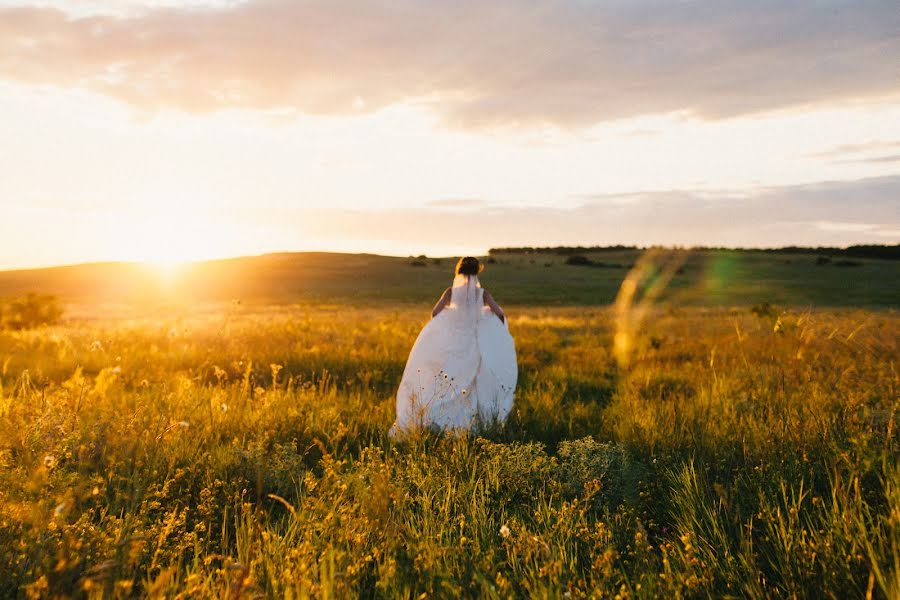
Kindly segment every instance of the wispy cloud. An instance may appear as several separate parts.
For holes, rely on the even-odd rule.
[[[900,154],[896,154],[894,155],[886,155],[836,161],[834,162],[862,164],[877,164],[896,163],[900,163]]]
[[[854,233],[876,231],[880,229],[879,225],[866,223],[849,223],[825,221],[816,222],[816,226],[823,231],[847,232]]]
[[[851,144],[843,144],[811,155],[812,158],[825,158],[837,163],[863,163],[894,162],[899,159],[897,155],[879,156],[872,157],[863,155],[897,149],[900,149],[900,140],[876,140],[871,142]]]
[[[474,198],[447,198],[445,199],[438,199],[427,202],[426,206],[435,208],[468,209],[487,206],[485,200]]]
[[[197,113],[225,108],[285,109],[317,114],[341,114],[375,110],[395,103],[414,102],[430,107],[448,123],[465,128],[546,124],[570,128],[640,114],[683,111],[712,119],[791,106],[900,95],[896,56],[900,56],[900,14],[893,0],[775,1],[745,2],[714,0],[680,3],[659,0],[590,2],[537,0],[463,1],[450,3],[409,0],[254,0],[206,9],[165,6],[123,16],[77,16],[58,9],[25,7],[0,9],[0,77],[22,82],[84,88],[121,99],[146,111],[170,106]]]
[[[815,184],[762,188],[741,193],[676,190],[618,196],[606,194],[575,208],[481,206],[470,211],[448,211],[433,207],[386,211],[370,210],[315,209],[287,211],[277,216],[278,226],[303,233],[305,239],[352,239],[374,243],[389,240],[396,246],[487,248],[493,246],[599,244],[655,244],[749,246],[814,245],[844,245],[854,243],[900,243],[900,175],[847,182],[824,182]],[[246,220],[262,218],[248,213]]]

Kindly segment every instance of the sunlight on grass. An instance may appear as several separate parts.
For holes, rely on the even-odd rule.
[[[645,301],[644,282],[635,293],[644,316],[630,343],[627,370],[621,369],[612,345],[621,319],[616,310],[594,308],[516,309],[511,322],[522,374],[510,423],[481,437],[421,435],[397,444],[387,436],[396,384],[427,309],[300,306],[256,309],[231,306],[217,311],[114,321],[85,317],[40,329],[0,332],[0,595],[168,596],[363,597],[473,596],[605,597],[798,597],[820,589],[838,597],[896,597],[898,590],[897,374],[887,358],[899,354],[900,320],[890,312],[667,309]],[[650,280],[659,281],[668,259],[656,257]]]

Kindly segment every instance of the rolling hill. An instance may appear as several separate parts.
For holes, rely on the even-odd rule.
[[[10,298],[33,292],[57,295],[64,304],[87,306],[115,305],[146,306],[173,304],[239,302],[252,304],[404,302],[427,303],[435,300],[451,281],[455,258],[405,258],[374,255],[305,252],[271,254],[188,264],[170,271],[136,263],[100,263],[0,272],[0,298]],[[859,306],[889,308],[900,307],[900,261],[876,259],[830,259],[817,253],[704,250],[680,254],[679,266],[661,299],[685,305],[751,305],[764,302],[783,305],[823,307]],[[573,259],[572,252],[494,252],[487,260],[487,267],[481,279],[499,301],[512,305],[603,305],[612,302],[628,271],[639,262],[644,251],[632,249],[589,250]],[[657,256],[657,262],[668,260],[664,253]]]

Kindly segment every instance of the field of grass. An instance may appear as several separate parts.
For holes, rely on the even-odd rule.
[[[546,292],[540,283],[545,272],[623,278],[625,272],[615,267],[546,267],[526,257],[490,266],[483,279],[508,307],[519,358],[521,379],[508,425],[477,437],[424,435],[397,443],[386,436],[394,414],[393,396],[409,350],[450,265],[413,267],[399,261],[394,271],[411,280],[404,305],[332,301],[264,307],[249,303],[112,318],[82,310],[55,326],[0,335],[0,597],[451,597],[844,597],[900,597],[900,468],[897,463],[899,316],[892,310],[734,308],[655,304],[640,315],[601,306],[513,307]],[[846,268],[803,264],[805,271],[863,278],[887,265]],[[866,292],[873,305],[891,306],[896,278]],[[581,304],[599,285],[579,288],[558,304]],[[792,266],[768,261],[754,272],[775,274]],[[739,266],[702,267],[730,278]],[[625,347],[614,342],[623,331],[631,334]],[[705,277],[706,290],[714,294],[717,280]],[[760,300],[779,301],[770,288]]]
[[[144,309],[167,306],[195,308],[198,303],[239,302],[258,305],[321,302],[380,304],[391,302],[433,303],[450,281],[456,258],[401,258],[359,254],[285,253],[199,263],[167,272],[153,267],[122,263],[91,264],[45,269],[0,272],[0,300],[36,291],[56,295],[65,303],[79,305],[138,306]],[[811,254],[734,251],[660,252],[657,263],[677,263],[677,268],[661,299],[683,305],[710,306],[750,306],[764,302],[801,307],[900,307],[900,260],[835,258],[820,265],[827,257]],[[587,253],[588,266],[567,265],[568,254],[495,254],[481,279],[503,305],[535,306],[605,306],[613,301],[627,272],[646,255],[639,250],[623,250]]]

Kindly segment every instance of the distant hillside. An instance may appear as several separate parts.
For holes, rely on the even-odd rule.
[[[193,263],[167,270],[139,263],[94,263],[39,269],[0,272],[0,297],[9,297],[32,291],[56,295],[67,302],[110,303],[142,303],[172,300],[207,301],[231,301],[235,300],[285,302],[306,299],[326,299],[331,295],[362,297],[367,293],[377,294],[380,290],[398,286],[404,294],[415,287],[421,272],[408,267],[408,259],[359,254],[301,253],[280,253]]]
[[[451,282],[455,258],[403,258],[361,254],[310,253],[281,253],[189,264],[169,274],[145,265],[126,263],[99,263],[39,269],[0,272],[0,299],[17,297],[32,292],[56,295],[65,303],[88,307],[106,305],[151,306],[229,302],[256,303],[351,302],[355,304],[397,302],[432,303]],[[752,305],[764,302],[795,306],[839,306],[900,307],[900,261],[832,255],[813,250],[745,251],[707,249],[690,251],[661,300],[678,304],[709,305]],[[500,302],[510,305],[600,305],[612,303],[624,277],[644,252],[633,247],[603,248],[525,249],[492,250],[481,280]]]

